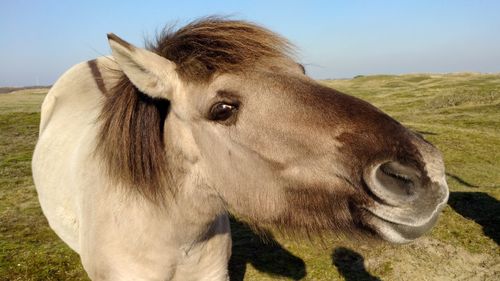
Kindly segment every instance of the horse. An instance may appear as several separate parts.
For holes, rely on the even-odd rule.
[[[143,48],[137,47],[113,34],[107,35],[112,54],[75,65],[60,77],[47,94],[42,104],[39,137],[32,160],[33,176],[42,209],[52,229],[67,245],[79,254],[84,268],[92,280],[228,280],[228,263],[231,253],[231,237],[228,214],[233,214],[256,228],[269,228],[293,235],[303,233],[309,235],[341,233],[398,243],[407,243],[426,233],[436,222],[449,196],[442,155],[434,146],[371,104],[323,85],[308,76],[302,65],[294,60],[294,45],[276,33],[250,22],[210,17],[196,20],[178,29],[168,28]]]

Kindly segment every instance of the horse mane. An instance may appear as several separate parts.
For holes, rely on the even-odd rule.
[[[170,104],[167,100],[153,99],[138,90],[120,70],[117,82],[104,96],[102,109],[98,119],[100,123],[96,152],[102,159],[106,174],[117,183],[129,187],[155,202],[161,202],[166,191],[173,191],[171,171],[166,159],[163,127],[169,111]],[[192,22],[179,29],[172,27],[165,28],[154,41],[146,44],[147,49],[174,62],[177,66],[177,71],[182,80],[197,83],[207,83],[218,73],[242,73],[252,69],[257,65],[271,66],[278,59],[291,59],[292,46],[287,40],[268,30],[248,22],[209,17]]]
[[[227,73],[244,72],[253,68],[257,64],[270,66],[274,63],[273,59],[290,59],[293,52],[293,47],[291,43],[282,37],[264,28],[245,21],[227,20],[215,17],[209,17],[192,22],[176,31],[172,26],[164,28],[155,41],[147,43],[147,48],[164,57],[176,63],[181,79],[192,82],[206,82],[216,73]]]

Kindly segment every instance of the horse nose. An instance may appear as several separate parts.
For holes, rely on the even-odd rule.
[[[422,176],[419,170],[415,168],[396,161],[391,161],[379,164],[369,170],[365,177],[368,188],[376,197],[388,205],[397,206],[402,206],[418,199],[423,190]]]

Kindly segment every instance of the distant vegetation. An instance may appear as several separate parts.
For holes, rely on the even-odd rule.
[[[401,246],[354,241],[337,237],[325,237],[322,242],[296,241],[277,236],[269,235],[270,244],[262,243],[246,224],[232,220],[233,254],[230,265],[232,280],[357,280],[497,280],[500,275],[500,140],[500,75],[458,74],[443,75],[427,74],[399,75],[358,76],[354,79],[320,81],[326,85],[371,102],[432,142],[443,152],[447,170],[447,178],[451,192],[449,203],[435,228],[429,234],[413,243]],[[87,280],[77,255],[61,242],[50,229],[40,209],[31,177],[30,168],[31,154],[37,138],[40,105],[46,91],[27,90],[0,96],[0,280]]]
[[[48,89],[52,86],[29,86],[25,87],[0,87],[0,94],[8,93],[20,90],[35,89]]]

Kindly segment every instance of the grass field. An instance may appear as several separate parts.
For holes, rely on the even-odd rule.
[[[322,242],[294,241],[280,237],[271,238],[271,244],[264,244],[244,223],[233,220],[233,255],[230,265],[232,280],[465,280],[498,280],[500,273],[500,147],[500,75],[461,74],[439,75],[416,74],[399,76],[369,76],[346,80],[321,81],[325,84],[373,103],[435,144],[444,154],[451,193],[449,203],[435,228],[427,235],[408,245],[400,246],[354,241],[341,238],[327,238]],[[29,90],[0,95],[0,280],[87,280],[79,261],[79,257],[63,244],[50,229],[39,207],[30,172],[31,155],[37,136],[40,104],[46,91]]]

